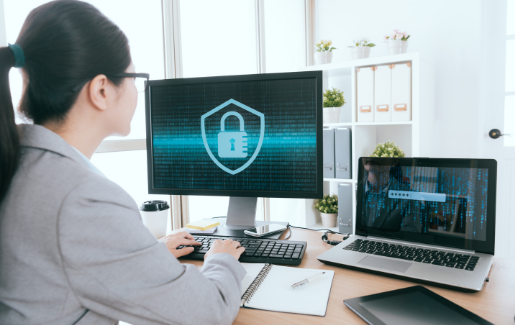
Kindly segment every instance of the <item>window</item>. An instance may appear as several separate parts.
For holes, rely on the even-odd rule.
[[[265,44],[266,60],[266,73],[298,71],[300,67],[306,66],[306,44],[305,25],[306,21],[305,16],[305,5],[304,1],[288,1],[264,0],[264,7]]]
[[[145,201],[150,200],[164,200],[169,202],[169,196],[165,195],[150,195],[147,190],[148,186],[147,179],[147,158],[146,151],[142,150],[134,151],[104,153],[95,153],[90,161],[103,172],[106,177],[120,186],[133,198],[138,206]]]
[[[88,2],[95,6],[104,14],[122,29],[129,39],[132,58],[138,72],[149,72],[152,79],[164,79],[164,61],[161,0],[153,0],[142,1],[136,0],[127,0],[123,2],[124,10],[120,10],[120,2],[115,0],[93,0]],[[132,196],[138,205],[148,199],[165,199],[169,202],[169,196],[156,196],[147,194],[146,151],[131,151],[126,152],[98,153],[93,156],[92,161],[107,177],[118,184]],[[21,2],[17,0],[4,0],[7,43],[15,43],[22,26],[30,11],[49,1],[35,0],[28,0]],[[138,105],[131,126],[131,133],[126,139],[142,139],[146,138],[145,125],[145,109],[144,96],[139,96]],[[22,81],[19,69],[12,69],[10,73],[10,82],[13,101],[15,108],[21,97]],[[17,123],[25,122],[18,115]],[[109,139],[121,139],[118,137],[112,137]]]
[[[503,137],[505,146],[515,146],[515,20],[512,18],[515,17],[515,0],[507,0],[507,21],[506,54],[505,86],[505,98],[504,127],[503,132],[511,135]]]
[[[169,63],[174,60],[173,65],[177,65],[180,77],[202,77],[207,76],[248,74],[272,72],[295,71],[306,64],[305,0],[283,1],[259,0],[254,1],[222,0],[215,1],[205,0],[127,0],[123,2],[116,0],[88,0],[123,30],[129,39],[133,61],[137,72],[148,72],[151,79],[165,79],[165,59]],[[127,138],[111,137],[93,157],[92,162],[110,179],[117,183],[133,197],[137,204],[149,199],[168,199],[168,196],[147,195],[146,153],[143,149],[145,136],[144,96],[140,96],[137,109],[131,125],[131,133]],[[4,0],[7,42],[14,43],[25,19],[30,11],[49,0]],[[190,196],[186,211],[191,220],[226,215],[229,197],[208,197]],[[21,97],[22,83],[19,69],[13,69],[10,74],[11,90],[15,107]],[[177,59],[170,53],[165,57],[163,26],[174,29],[171,34],[179,37],[166,38],[167,47],[182,52]],[[170,23],[171,16],[163,23],[162,9],[172,5],[177,19]],[[264,219],[264,200],[258,199],[257,219]],[[23,122],[18,116],[17,123]]]
[[[214,1],[206,0],[181,0],[180,5],[180,24],[183,77],[200,77],[222,75],[252,74],[257,72],[257,52],[255,1],[225,0]],[[188,196],[188,203],[189,220],[194,221],[217,216],[226,216],[230,197],[206,196]],[[262,207],[261,199],[257,206]]]
[[[132,56],[137,72],[148,72],[152,79],[164,79],[163,36],[161,13],[161,0],[148,0],[144,1],[134,0],[127,0],[123,2],[124,10],[120,10],[121,2],[114,0],[87,0],[122,29],[128,38]],[[29,12],[35,8],[49,1],[43,0],[26,0],[22,2],[18,0],[4,0],[7,37],[8,43],[14,43]],[[140,96],[134,118],[131,124],[131,134],[124,139],[144,139],[146,135],[145,130],[145,109],[144,96]],[[19,69],[11,69],[10,80],[13,102],[16,107],[21,97],[22,81]],[[22,122],[19,116],[17,121]],[[120,137],[110,137],[115,139]]]
[[[257,73],[257,55],[255,1],[227,0],[181,0],[180,5],[180,24],[183,77],[200,77],[222,75],[232,75]]]
[[[164,79],[164,65],[163,36],[161,0],[125,0],[122,2],[115,0],[88,0],[87,2],[98,8],[101,12],[118,25],[128,38],[131,51],[131,55],[137,72],[142,72],[149,73],[151,79]],[[145,116],[145,100],[143,95],[140,95],[134,117],[131,123],[131,133],[122,139],[146,139]],[[108,139],[121,139],[123,138],[113,136]],[[123,10],[119,9],[123,4]]]

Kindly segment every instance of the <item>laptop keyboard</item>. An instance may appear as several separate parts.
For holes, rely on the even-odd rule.
[[[343,248],[345,250],[357,251],[363,253],[395,258],[439,266],[459,269],[463,269],[469,271],[474,271],[476,265],[480,257],[470,255],[458,254],[437,250],[425,249],[409,246],[400,245],[368,240],[357,239],[352,243]]]

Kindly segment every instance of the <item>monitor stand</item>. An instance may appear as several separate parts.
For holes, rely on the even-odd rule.
[[[230,197],[227,218],[223,221],[220,222],[221,224],[213,234],[213,236],[236,237],[246,237],[255,238],[244,234],[244,230],[251,228],[272,224],[281,224],[286,226],[290,223],[286,222],[260,221],[256,221],[255,217],[257,205],[257,197]],[[278,239],[282,233],[277,233],[263,238],[274,239]]]

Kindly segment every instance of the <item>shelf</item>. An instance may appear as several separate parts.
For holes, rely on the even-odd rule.
[[[357,122],[352,125],[361,126],[374,126],[391,125],[393,126],[398,125],[412,125],[413,123],[413,121],[398,121],[394,122]]]
[[[356,180],[352,179],[345,179],[329,178],[324,178],[324,181],[332,182],[349,183],[356,183]]]
[[[419,53],[403,53],[405,54],[391,55],[387,56],[345,61],[311,66],[301,68],[300,71],[314,71],[321,70],[330,72],[336,70],[341,70],[343,75],[350,74],[351,68],[358,67],[363,67],[377,65],[384,65],[394,63],[405,62],[415,60],[419,58]]]
[[[325,123],[323,124],[324,128],[340,127],[347,126],[352,126],[352,122],[348,122],[344,123]]]
[[[359,122],[331,123],[324,123],[323,126],[325,128],[348,127],[357,126],[387,126],[392,125],[390,126],[401,125],[412,125],[414,121],[398,121],[394,122]]]

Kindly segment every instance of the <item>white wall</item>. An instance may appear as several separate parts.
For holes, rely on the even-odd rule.
[[[0,0],[0,47],[5,47],[7,44],[6,38],[6,34],[4,8],[3,0]]]
[[[481,157],[483,153],[483,116],[481,87],[482,79],[481,71],[482,57],[482,19],[483,0],[425,0],[421,1],[405,0],[316,0],[315,40],[330,39],[338,50],[333,53],[335,61],[350,60],[349,46],[354,38],[366,37],[378,46],[371,49],[371,57],[387,56],[387,47],[382,38],[396,29],[408,32],[411,36],[409,43],[408,52],[419,52],[435,65],[436,87],[435,154],[440,157]]]

